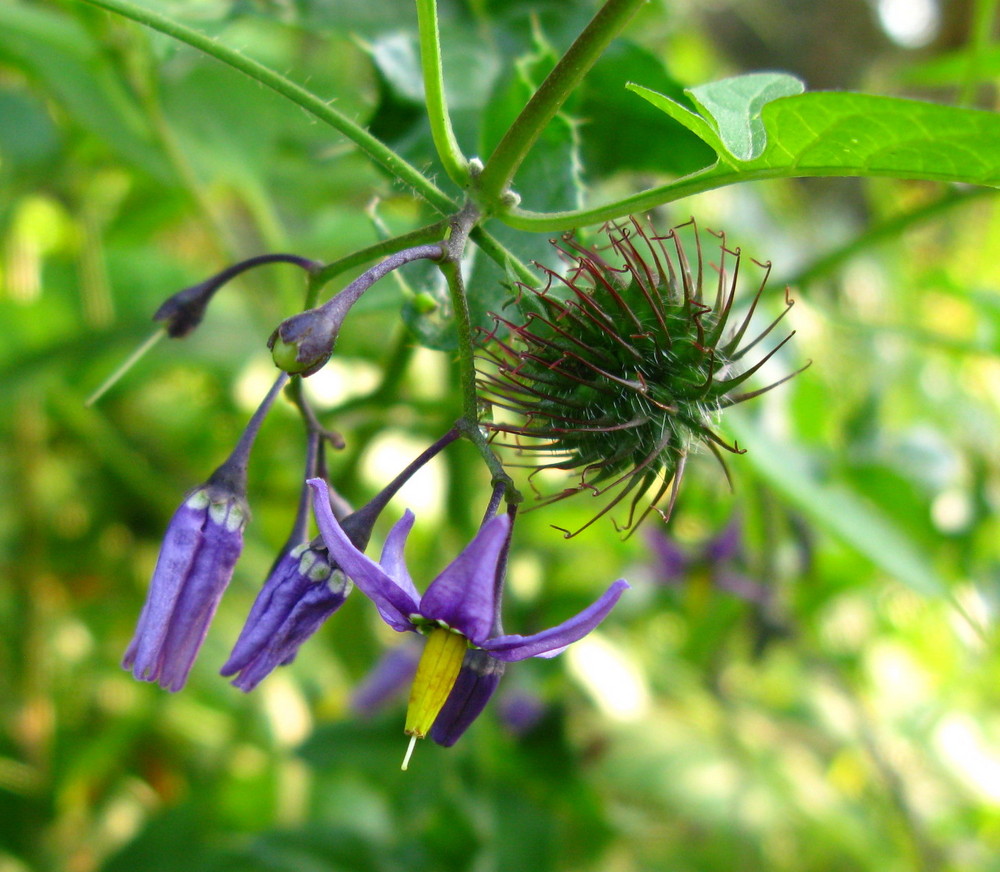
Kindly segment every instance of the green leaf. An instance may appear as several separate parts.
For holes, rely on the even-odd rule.
[[[630,88],[698,134],[719,153],[720,163],[700,178],[703,183],[718,177],[718,184],[763,178],[817,176],[886,176],[1000,186],[1000,114],[921,101],[848,92],[813,92],[773,99],[773,93],[792,86],[789,81],[767,83],[752,83],[740,84],[751,75],[693,90],[712,120],[691,112],[670,98],[631,84]],[[734,94],[742,94],[744,102],[741,110]],[[699,189],[718,186],[699,184]]]
[[[819,527],[833,534],[887,573],[923,595],[950,598],[946,583],[935,570],[929,557],[876,507],[848,488],[822,480],[807,458],[787,443],[777,444],[744,416],[731,412],[727,416],[726,429],[737,437],[741,447],[747,449],[745,459],[753,465],[757,474],[786,499],[801,510]]]
[[[761,116],[765,105],[778,98],[800,94],[805,90],[804,83],[789,74],[764,72],[729,78],[694,88],[686,91],[697,104],[703,117],[708,117],[714,125],[722,143],[731,155],[742,161],[752,160],[763,152],[767,142],[767,132]]]
[[[122,85],[119,71],[112,66],[88,32],[73,19],[49,10],[25,5],[0,3],[0,61],[19,65],[47,91],[80,126],[102,139],[122,156],[160,178],[170,177],[166,162],[152,138],[144,117],[127,89]]]
[[[570,117],[576,107],[566,106],[544,129],[520,166],[514,180],[514,188],[528,207],[548,210],[580,207],[582,195],[581,164],[576,120]],[[542,36],[538,35],[534,50],[517,59],[508,75],[500,79],[488,103],[489,110],[483,114],[478,154],[490,155],[528,100],[555,65],[559,57]]]
[[[576,113],[581,119],[580,131],[584,165],[590,178],[623,170],[668,173],[679,176],[692,172],[711,162],[713,153],[700,137],[687,130],[684,126],[646,102],[632,99],[624,90],[626,81],[641,81],[682,103],[686,101],[682,86],[671,77],[658,57],[646,49],[624,40],[615,40],[589,72],[581,85]],[[622,135],[622,131],[641,131],[641,135]]]

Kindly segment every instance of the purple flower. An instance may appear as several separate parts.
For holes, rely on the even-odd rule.
[[[733,516],[723,529],[693,550],[683,548],[674,540],[662,532],[654,531],[649,535],[649,543],[656,557],[657,581],[668,586],[678,586],[699,573],[706,575],[713,586],[747,601],[762,604],[768,600],[768,587],[746,576],[739,568],[744,559],[742,543],[742,524],[738,516]]]
[[[243,530],[250,516],[246,498],[248,458],[256,435],[264,418],[289,378],[283,373],[276,381],[254,414],[230,456],[204,484],[189,494],[169,524],[135,633],[123,659],[123,664],[137,679],[158,683],[167,690],[176,691],[183,687],[222,595],[229,583],[243,544]]]
[[[167,690],[176,691],[182,688],[242,549],[244,528],[249,514],[246,502],[239,489],[209,483],[191,493],[173,516],[166,533],[134,637],[125,654],[122,665],[138,679],[158,683]]]
[[[385,653],[374,667],[352,693],[350,701],[350,709],[363,717],[370,717],[391,701],[405,689],[413,679],[421,654],[421,647],[418,641],[412,637],[407,637],[402,644],[397,645]]]
[[[537,694],[523,689],[516,689],[503,693],[498,702],[500,720],[512,735],[520,737],[531,731],[541,720],[545,716],[547,709],[546,705]]]
[[[465,549],[440,573],[421,597],[412,581],[403,558],[403,546],[415,518],[408,510],[387,536],[380,563],[375,563],[354,545],[330,511],[327,485],[318,478],[308,481],[314,492],[314,512],[321,533],[332,558],[375,604],[385,622],[398,631],[423,632],[428,638],[411,693],[405,732],[415,738],[426,736],[455,684],[468,648],[475,648],[500,661],[517,661],[531,657],[552,657],[591,631],[606,617],[628,585],[624,580],[615,581],[598,600],[575,616],[553,628],[527,636],[513,634],[493,635],[497,608],[497,567],[505,553],[511,521],[507,515],[497,516],[486,522]]]
[[[223,676],[237,675],[232,684],[246,692],[251,691],[273,670],[294,660],[299,648],[344,602],[352,587],[343,572],[331,566],[325,546],[318,540],[310,544],[304,543],[284,552],[276,562],[255,601],[244,627],[228,660],[221,670]]]

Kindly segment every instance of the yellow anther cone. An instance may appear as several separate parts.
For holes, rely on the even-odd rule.
[[[458,676],[467,648],[467,641],[464,636],[435,626],[430,632],[411,688],[404,732],[419,739],[426,736],[445,702]]]

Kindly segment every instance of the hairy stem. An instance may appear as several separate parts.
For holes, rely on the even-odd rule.
[[[417,9],[421,60],[426,106],[433,140],[436,150],[449,177],[464,188],[469,182],[468,165],[455,136],[448,111],[444,89],[443,71],[436,4],[436,0],[417,0]]]
[[[118,14],[179,40],[211,56],[277,92],[319,120],[333,127],[353,142],[376,163],[382,167],[400,182],[410,187],[436,209],[445,214],[453,212],[457,204],[414,167],[366,130],[324,100],[283,76],[235,50],[222,45],[214,39],[152,10],[125,0],[83,0],[108,11]]]
[[[542,83],[503,137],[486,164],[478,183],[482,201],[487,206],[498,200],[508,186],[515,173],[541,133],[613,39],[622,29],[644,0],[607,0],[592,20]]]

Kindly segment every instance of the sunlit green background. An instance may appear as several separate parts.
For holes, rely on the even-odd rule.
[[[661,228],[693,216],[773,268],[767,311],[779,311],[784,283],[793,283],[795,336],[785,366],[813,366],[721,428],[751,450],[730,460],[733,492],[711,456],[694,461],[669,532],[694,551],[737,511],[746,527],[743,572],[770,591],[762,604],[721,592],[702,571],[674,588],[660,584],[645,530],[624,543],[608,523],[567,541],[549,526],[581,524],[593,510],[586,497],[523,516],[512,562],[506,621],[512,633],[561,621],[621,575],[635,587],[599,631],[558,659],[511,666],[500,698],[453,750],[423,743],[404,774],[401,703],[367,721],[350,714],[350,692],[396,638],[356,594],[295,661],[246,696],[217,675],[292,518],[302,475],[302,427],[286,403],[267,420],[253,459],[248,545],[186,689],[176,695],[134,681],[120,667],[168,519],[181,496],[223,460],[274,373],[264,340],[301,302],[302,277],[283,266],[258,271],[221,292],[201,330],[185,341],[163,341],[93,408],[83,401],[153,329],[149,317],[163,298],[245,256],[282,250],[328,261],[430,217],[332,133],[271,93],[197,52],[72,0],[0,2],[0,841],[0,871],[436,870],[672,870],[1000,870],[1000,662],[994,625],[1000,579],[1000,212],[990,195],[925,183],[836,180],[763,183],[701,195],[656,215]],[[754,69],[787,69],[815,88],[848,88],[995,109],[1000,68],[995,2],[662,2],[644,8],[569,109],[580,138],[580,167],[560,156],[568,125],[525,168],[518,185],[528,207],[562,206],[581,180],[592,203],[704,164],[698,145],[671,139],[662,117],[621,87],[629,79],[664,91]],[[437,172],[412,70],[414,14],[407,0],[144,0],[310,87],[432,173]],[[351,316],[331,366],[309,381],[326,424],[344,433],[348,448],[331,458],[332,479],[349,499],[362,502],[459,415],[452,355],[418,347],[398,311],[425,274],[373,290]],[[595,9],[591,1],[443,2],[445,56],[458,136],[468,153],[485,153],[524,98],[534,67],[566,47]],[[410,551],[419,586],[470,536],[484,507],[489,480],[468,446],[457,445],[391,506],[386,524],[410,505],[419,516]],[[533,695],[546,712],[532,730],[516,736],[499,715],[515,693]],[[542,257],[546,240],[505,233],[517,250]],[[546,174],[550,186],[531,188],[531,173]]]

